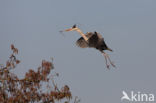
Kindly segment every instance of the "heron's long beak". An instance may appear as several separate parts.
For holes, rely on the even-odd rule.
[[[72,31],[76,29],[76,25],[73,25],[73,27],[65,30],[59,32],[69,31]]]
[[[65,31],[72,31],[74,29],[72,28],[68,28],[70,29],[66,29]]]
[[[68,29],[59,31],[62,32],[66,32],[74,30],[72,29],[74,28],[70,28]]]

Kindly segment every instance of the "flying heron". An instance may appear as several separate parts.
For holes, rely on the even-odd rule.
[[[108,64],[108,60],[112,66],[115,67],[115,66],[111,60],[108,54],[104,52],[104,50],[108,50],[112,52],[113,50],[108,47],[105,42],[104,39],[101,34],[97,33],[96,31],[94,32],[88,32],[85,34],[77,27],[75,26],[77,25],[73,25],[73,27],[65,30],[63,30],[67,32],[70,31],[76,31],[83,37],[81,37],[77,40],[76,44],[78,47],[85,48],[89,47],[90,48],[94,48],[98,50],[104,55],[107,68],[109,69],[110,65]],[[63,32],[62,30],[61,32]]]

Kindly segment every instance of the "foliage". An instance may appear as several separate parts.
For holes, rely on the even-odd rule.
[[[13,52],[10,57],[5,66],[3,65],[0,66],[0,103],[43,103],[54,103],[57,101],[64,100],[65,98],[65,103],[69,103],[69,102],[72,97],[72,95],[68,86],[66,85],[59,89],[58,88],[54,81],[54,76],[58,76],[58,73],[52,75],[51,72],[54,68],[54,67],[53,63],[45,60],[42,61],[41,66],[40,65],[37,69],[37,71],[35,71],[31,69],[26,73],[24,78],[23,79],[19,79],[18,76],[11,72],[11,70],[16,68],[16,67],[20,62],[21,61],[17,59],[16,56],[18,53],[18,49],[13,46],[15,45],[11,45],[11,49]],[[47,92],[44,91],[43,88],[44,85],[46,85]],[[77,101],[75,97],[74,103],[78,102]]]

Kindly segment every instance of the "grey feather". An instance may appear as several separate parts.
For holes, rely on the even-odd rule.
[[[82,38],[84,37],[82,37],[78,39],[76,43],[77,46],[83,48],[87,48],[88,47],[88,43]]]
[[[88,43],[85,41],[83,37],[81,37],[77,40],[76,44],[78,47],[85,48],[89,47]],[[86,35],[86,37],[90,38],[93,34],[92,32],[87,32]]]

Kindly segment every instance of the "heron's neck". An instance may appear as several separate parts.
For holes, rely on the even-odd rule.
[[[88,39],[84,33],[79,29],[75,30],[80,33],[80,34],[84,39],[87,43]]]

